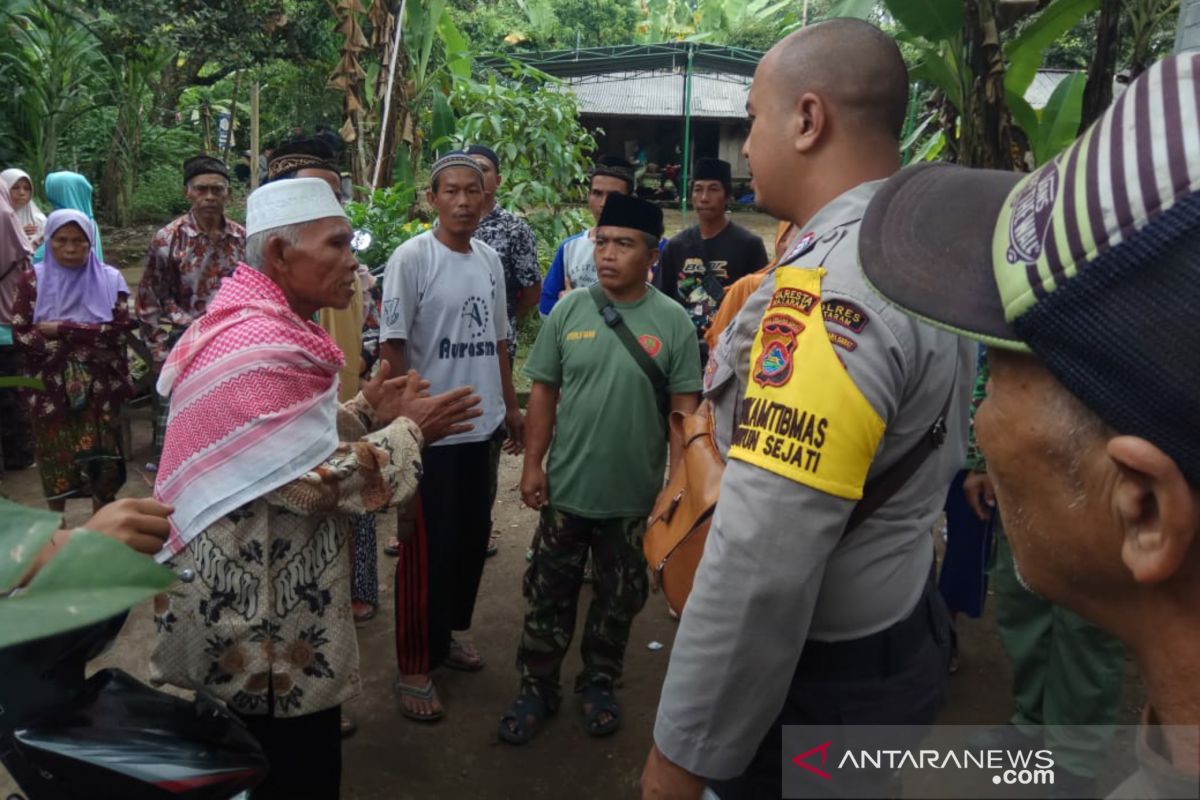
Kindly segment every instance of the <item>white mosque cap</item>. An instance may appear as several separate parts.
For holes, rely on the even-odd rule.
[[[320,178],[294,178],[269,183],[252,192],[247,200],[245,229],[247,236],[282,227],[330,217],[347,219],[346,213],[327,183]]]

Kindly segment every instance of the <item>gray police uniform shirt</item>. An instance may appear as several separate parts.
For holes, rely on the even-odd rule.
[[[930,530],[954,475],[964,462],[976,347],[903,314],[867,287],[857,263],[858,226],[879,181],[854,187],[825,206],[805,228],[814,235],[813,247],[787,265],[827,270],[819,291],[832,349],[884,428],[865,474],[866,481],[887,470],[925,436],[953,390],[947,439],[894,496],[843,541],[842,533],[856,501],[822,491],[743,460],[729,459],[704,554],[676,638],[655,724],[655,743],[672,762],[709,779],[733,778],[745,769],[780,711],[807,638],[827,642],[857,639],[884,630],[910,614],[922,596],[933,558]],[[705,373],[705,395],[713,405],[719,449],[728,454],[735,420],[741,418],[752,370],[758,383],[773,365],[760,356],[751,364],[752,350],[768,307],[776,308],[775,273],[767,276],[720,339]]]

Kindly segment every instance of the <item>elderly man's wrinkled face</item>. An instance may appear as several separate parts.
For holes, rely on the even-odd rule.
[[[223,176],[215,174],[201,174],[191,179],[185,189],[185,195],[189,202],[194,213],[202,215],[222,215],[228,200],[229,192],[229,183]]]
[[[332,217],[314,221],[305,225],[299,243],[284,247],[278,274],[271,276],[278,282],[294,308],[298,307],[308,313],[327,307],[342,309],[347,308],[354,296],[354,281],[358,265],[350,246],[352,231],[347,220]]]
[[[1034,357],[991,348],[988,355],[991,372],[986,399],[978,409],[975,421],[978,442],[985,455],[1008,537],[1022,579],[1035,592],[1085,614],[1117,587],[1130,585],[1131,577],[1121,561],[1122,531],[1111,510],[1110,495],[1113,472],[1105,451],[1107,439],[1104,428]]]

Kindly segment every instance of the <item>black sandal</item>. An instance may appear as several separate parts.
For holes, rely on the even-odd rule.
[[[499,739],[515,745],[523,745],[533,739],[544,720],[557,712],[557,702],[551,703],[532,691],[522,690],[515,702],[501,718],[498,728]]]
[[[620,727],[621,721],[620,716],[621,710],[611,685],[604,683],[593,683],[582,689],[582,695],[584,710],[582,715],[585,732],[592,737],[602,737],[612,734]],[[599,722],[604,713],[609,715],[607,721]]]

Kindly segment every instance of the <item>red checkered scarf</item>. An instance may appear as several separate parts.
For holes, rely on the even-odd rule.
[[[158,557],[161,562],[181,551],[196,536],[221,517],[299,477],[331,454],[336,447],[337,375],[345,360],[332,338],[315,323],[301,319],[290,308],[277,283],[242,263],[234,273],[224,279],[206,314],[188,328],[165,362],[157,386],[159,393],[171,398],[169,421],[155,486],[155,497],[176,508],[171,520],[171,535]]]

